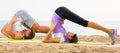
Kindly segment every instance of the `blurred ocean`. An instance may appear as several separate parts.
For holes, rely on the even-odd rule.
[[[79,25],[74,23],[67,20],[66,19],[63,26],[66,28],[67,31],[74,32],[80,35],[89,35],[87,36],[92,35],[104,35],[102,36],[106,35],[107,35],[107,34],[101,31],[90,28],[83,27]],[[93,21],[107,28],[114,28],[118,29],[118,34],[120,34],[120,21]],[[50,21],[38,21],[40,25],[45,25],[49,26],[50,25]],[[0,20],[0,31],[2,27],[7,23],[8,23],[8,21],[2,20]],[[39,34],[43,34],[41,33],[36,33]],[[1,34],[1,33],[0,32],[0,34]]]

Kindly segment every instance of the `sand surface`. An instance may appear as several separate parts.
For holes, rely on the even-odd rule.
[[[0,42],[0,53],[120,53],[120,35],[117,39],[117,43],[114,45],[109,45],[110,43],[111,42],[109,37],[105,36],[102,36],[95,35],[91,36],[79,36],[79,41],[82,42],[94,42],[107,43],[102,45],[98,44],[67,44],[69,43],[62,44],[54,43],[56,44],[50,43],[42,43],[28,42]],[[39,39],[41,40],[43,36],[36,36],[35,39]],[[6,37],[2,36],[0,38],[4,38]]]

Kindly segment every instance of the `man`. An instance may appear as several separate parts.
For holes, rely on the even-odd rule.
[[[48,26],[42,26],[37,23],[38,22],[34,20],[33,17],[30,16],[26,11],[22,10],[21,10],[16,13],[15,14],[12,18],[10,22],[3,27],[1,31],[3,34],[9,38],[12,38],[17,40],[26,39],[32,39],[35,35],[35,31],[37,33],[41,32],[42,33],[46,33],[50,30]]]

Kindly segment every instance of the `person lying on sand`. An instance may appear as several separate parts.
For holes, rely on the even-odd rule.
[[[72,38],[71,39],[69,38],[65,29],[62,25],[63,25],[65,19],[66,19],[73,22],[83,26],[86,27],[94,28],[95,29],[100,30],[107,33],[110,37],[112,41],[112,43],[110,44],[114,45],[116,40],[117,32],[117,30],[115,29],[109,29],[102,26],[94,22],[86,20],[76,14],[72,12],[68,9],[65,7],[60,7],[56,9],[54,13],[52,18],[50,30],[45,37],[44,36],[43,42],[70,42],[70,41]],[[53,33],[53,36],[55,37],[52,37],[51,33]],[[72,37],[71,35],[70,37]],[[75,42],[77,42],[76,40]]]
[[[1,31],[3,34],[9,38],[12,38],[17,40],[26,39],[30,39],[34,38],[35,34],[35,32],[39,33],[37,32],[46,33],[51,29],[47,26],[43,26],[39,25],[37,21],[33,20],[35,19],[29,15],[26,11],[22,10],[21,10],[16,13],[15,14],[12,18],[10,22],[3,27]]]

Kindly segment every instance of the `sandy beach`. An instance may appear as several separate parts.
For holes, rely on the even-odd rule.
[[[54,43],[56,44],[50,43],[42,43],[28,42],[0,42],[0,53],[120,53],[120,36],[118,37],[117,38],[117,43],[114,45],[109,45],[111,41],[110,42],[110,38],[107,36],[91,35],[93,36],[79,36],[79,42],[96,42],[107,43],[108,45],[106,45],[102,44],[104,45],[90,44],[75,44],[63,43],[65,44],[61,43],[62,44]],[[39,39],[41,40],[43,36],[36,36],[35,39]],[[0,38],[4,38],[6,37],[2,36]]]

